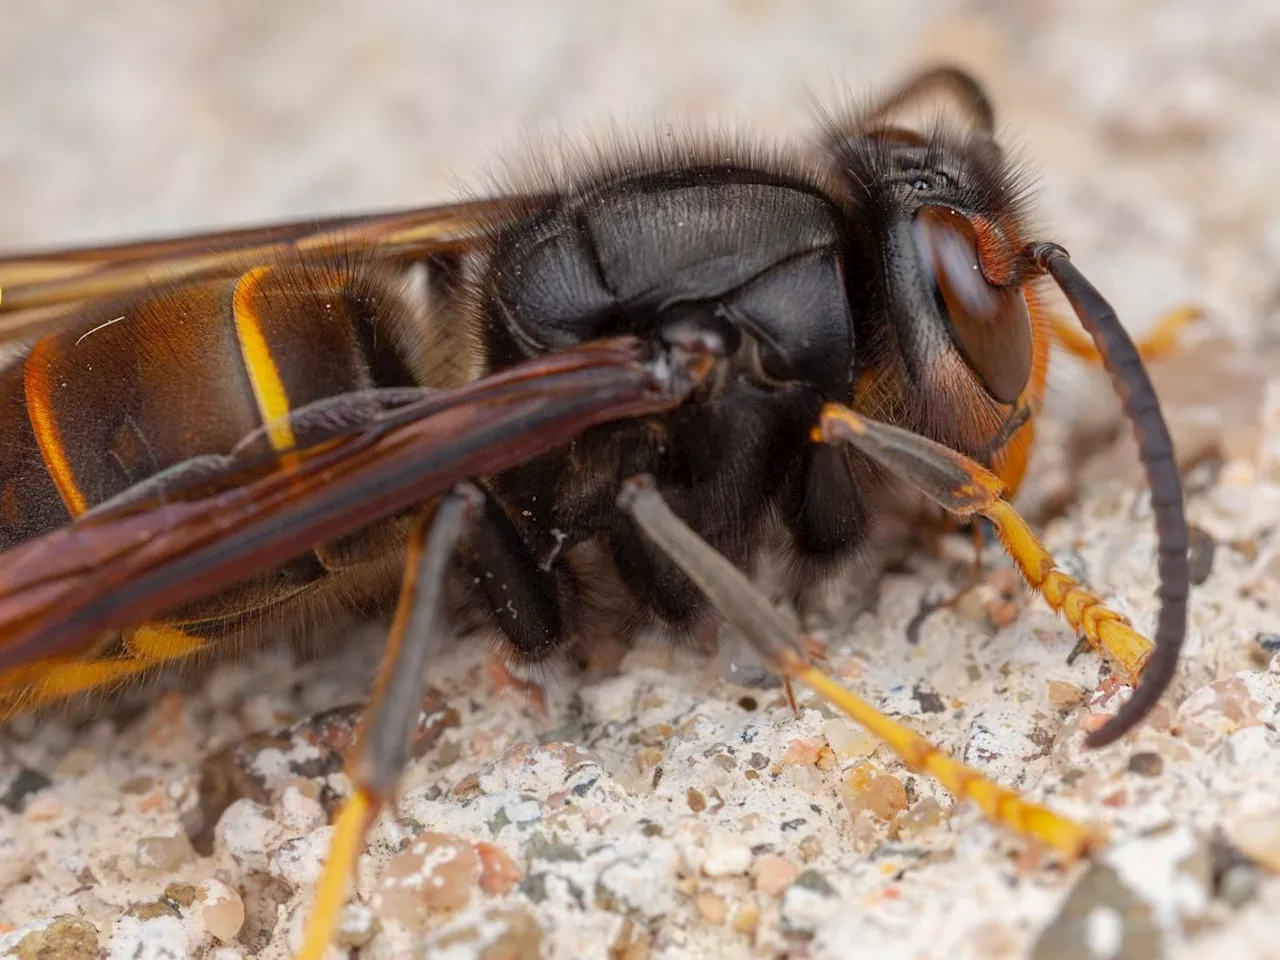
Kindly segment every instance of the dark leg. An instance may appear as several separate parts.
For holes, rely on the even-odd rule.
[[[483,510],[483,521],[474,526],[465,555],[466,567],[498,624],[520,658],[534,661],[545,659],[559,644],[567,633],[562,617],[562,604],[571,604],[576,596],[576,585],[566,564],[559,562],[563,542],[552,532],[538,550],[516,527],[499,505],[491,498],[486,498]]]
[[[480,506],[481,493],[466,484],[442,499],[416,527],[410,541],[400,599],[372,696],[364,714],[348,766],[355,789],[340,814],[299,960],[321,960],[336,928],[350,876],[366,833],[383,802],[391,794],[407,760],[413,730],[425,691],[427,666],[437,647],[443,613],[443,595],[446,578],[459,542]]]
[[[768,666],[810,688],[879,737],[912,768],[932,774],[959,799],[971,799],[994,821],[1039,838],[1071,860],[1098,844],[1096,833],[1057,816],[1046,808],[1026,802],[1016,794],[984,779],[979,773],[953,761],[928,742],[846,690],[808,662],[809,651],[789,620],[729,561],[715,551],[669,509],[647,477],[628,480],[619,498],[619,508],[631,515],[649,539],[673,560],[704,592],[714,608],[747,638]]]

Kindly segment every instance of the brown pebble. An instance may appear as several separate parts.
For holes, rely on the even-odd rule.
[[[392,917],[408,927],[422,921],[422,908],[446,911],[459,909],[467,904],[481,873],[480,858],[468,841],[446,834],[427,832],[419,836],[408,849],[394,857],[386,866],[379,881],[376,903],[381,914]]]
[[[1280,873],[1280,821],[1272,815],[1254,815],[1242,818],[1234,818],[1228,821],[1227,830],[1231,840],[1248,856],[1273,873]]]
[[[1101,728],[1110,718],[1110,714],[1095,712],[1091,712],[1082,717],[1080,721],[1080,726],[1083,731],[1087,733],[1092,733]]]
[[[635,757],[635,762],[638,770],[643,773],[658,766],[662,761],[664,755],[662,750],[656,747],[650,746],[638,750]]]
[[[167,917],[181,919],[181,913],[175,906],[163,900],[148,900],[133,903],[125,910],[125,915],[144,921]]]
[[[14,945],[6,955],[14,960],[96,960],[99,954],[99,944],[97,931],[94,925],[86,920],[72,915],[63,915],[57,917],[44,928],[30,932]]]
[[[487,910],[476,922],[438,934],[425,944],[424,956],[438,956],[461,954],[477,957],[481,960],[521,960],[540,956],[544,933],[536,918],[526,909],[518,907]],[[467,946],[480,947],[478,951],[456,950]]]
[[[486,842],[475,843],[475,849],[481,864],[480,886],[484,892],[494,895],[504,895],[515,887],[522,877],[522,871],[516,862],[499,846]]]
[[[1133,754],[1130,758],[1128,764],[1128,771],[1147,777],[1155,777],[1161,774],[1163,767],[1163,761],[1160,754],[1150,751],[1144,751]]]
[[[130,779],[120,784],[119,788],[120,792],[127,794],[138,795],[144,794],[151,790],[155,784],[154,778],[146,775],[141,775]]]
[[[623,923],[618,935],[609,946],[608,956],[610,960],[649,960],[652,952],[652,937],[648,930],[627,918]]]
[[[695,904],[704,921],[714,926],[722,926],[727,919],[728,909],[726,902],[723,898],[710,891],[701,891],[695,898]]]
[[[825,738],[820,737],[793,739],[788,745],[780,762],[780,766],[812,766],[817,764],[820,757],[822,748],[826,746]]]
[[[245,921],[245,906],[238,892],[220,880],[211,878],[200,885],[199,891],[200,897],[201,918],[206,931],[216,939],[224,943],[230,942],[237,937]]]
[[[135,859],[139,866],[159,872],[168,872],[195,858],[195,853],[186,834],[181,833],[171,836],[155,836],[142,838],[137,841],[135,849]]]
[[[754,903],[746,903],[735,913],[732,923],[733,929],[740,934],[750,937],[754,937],[758,926],[760,914],[759,908]]]
[[[1073,707],[1083,701],[1086,691],[1075,685],[1064,681],[1050,680],[1047,686],[1047,698],[1053,706],[1061,708]]]
[[[996,628],[1003,629],[1016,621],[1019,613],[1019,607],[1015,602],[1001,598],[989,601],[985,606],[985,612],[988,619]]]
[[[820,750],[815,764],[819,770],[826,772],[836,768],[838,761],[835,753],[828,745],[824,743]]]
[[[784,857],[773,855],[759,857],[755,866],[755,879],[756,889],[770,897],[779,897],[791,886],[799,872],[798,868]]]
[[[931,797],[924,797],[908,809],[904,811],[898,816],[897,821],[900,831],[908,835],[920,832],[938,824],[943,819],[943,809],[937,800]]]
[[[707,808],[707,801],[705,795],[696,789],[691,787],[687,790],[687,803],[691,811],[695,813],[701,813]]]
[[[887,774],[878,774],[867,778],[864,768],[872,765],[862,764],[855,768],[846,780],[846,799],[850,814],[856,817],[857,813],[866,810],[880,820],[891,820],[899,812],[906,809],[908,802],[905,787],[898,778]]]
[[[64,814],[64,807],[61,801],[55,796],[46,792],[37,795],[28,801],[23,811],[25,818],[32,822],[47,822],[61,818]]]
[[[1000,567],[990,571],[985,578],[986,583],[994,589],[1001,597],[1012,598],[1016,596],[1022,583],[1021,577],[1013,567]]]
[[[190,884],[182,883],[171,883],[165,887],[163,893],[164,897],[184,907],[190,906],[195,900],[198,894],[196,887]]]
[[[800,842],[798,846],[799,853],[804,862],[808,863],[818,858],[823,852],[823,842],[814,834],[807,834]]]

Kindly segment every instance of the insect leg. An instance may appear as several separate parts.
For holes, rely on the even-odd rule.
[[[436,650],[444,611],[444,584],[459,543],[480,506],[482,496],[473,486],[462,484],[419,521],[410,540],[398,606],[368,707],[363,716],[347,769],[356,789],[340,811],[325,868],[317,888],[316,900],[299,960],[320,960],[331,942],[363,839],[380,806],[392,792],[408,758],[415,723],[425,691],[427,666]]]
[[[0,717],[26,710],[37,709],[67,697],[93,692],[106,692],[170,661],[185,658],[208,648],[209,640],[172,625],[157,622],[144,625],[119,635],[104,637],[104,642],[86,655],[52,657],[0,674]]]
[[[1037,838],[1071,860],[1100,844],[1100,837],[1093,831],[1023,799],[1015,793],[988,780],[978,772],[943,755],[938,748],[874,708],[809,663],[805,643],[790,620],[729,561],[699,537],[672,512],[648,478],[634,478],[625,484],[618,505],[633,518],[648,538],[668,555],[702,590],[720,615],[744,635],[771,669],[807,686],[885,742],[909,767],[933,775],[959,799],[974,801],[993,822],[1004,824],[1022,834]]]
[[[967,72],[957,67],[945,66],[927,70],[912,77],[878,103],[861,118],[858,132],[864,132],[883,122],[890,115],[937,97],[948,96],[976,132],[989,137],[994,133],[994,110],[988,96],[975,78]]]
[[[1157,320],[1154,327],[1135,343],[1140,357],[1147,362],[1167,356],[1181,349],[1181,335],[1185,327],[1203,318],[1203,312],[1199,307],[1185,306],[1167,312]],[[1055,342],[1068,353],[1090,364],[1100,366],[1103,360],[1092,339],[1064,316],[1054,313],[1049,319],[1051,332]]]
[[[904,479],[943,508],[961,516],[979,514],[991,520],[1000,539],[1030,586],[1043,594],[1047,602],[1096,648],[1107,651],[1126,671],[1136,682],[1153,650],[1151,642],[1133,630],[1124,617],[1106,607],[1101,599],[1057,567],[1053,558],[1022,519],[1002,496],[1004,485],[997,476],[963,455],[914,433],[871,420],[835,403],[825,406],[815,438],[826,443],[846,442]]]

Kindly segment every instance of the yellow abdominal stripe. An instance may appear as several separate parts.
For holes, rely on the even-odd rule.
[[[262,421],[274,450],[281,452],[294,448],[296,442],[289,419],[290,404],[280,373],[263,332],[257,301],[262,282],[269,275],[271,268],[263,265],[247,272],[238,280],[233,297],[233,316],[243,359]]]

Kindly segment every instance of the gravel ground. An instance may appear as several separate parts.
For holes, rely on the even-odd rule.
[[[1139,329],[1168,308],[1192,301],[1208,308],[1188,347],[1155,371],[1188,473],[1198,578],[1184,663],[1172,692],[1146,727],[1105,752],[1083,751],[1083,731],[1124,694],[1092,653],[1067,660],[1075,641],[989,552],[987,581],[906,638],[916,611],[962,584],[969,558],[960,539],[882,579],[870,611],[838,606],[828,637],[836,670],[860,692],[999,781],[1109,832],[1114,845],[1095,861],[1065,868],[1034,857],[818,703],[804,697],[794,718],[777,690],[728,683],[728,660],[694,660],[655,643],[631,653],[616,676],[593,682],[556,678],[543,716],[516,692],[492,692],[479,643],[460,642],[435,672],[420,753],[405,779],[398,811],[377,824],[342,936],[361,956],[524,957],[874,956],[880,958],[1280,957],[1274,932],[1280,892],[1280,763],[1275,725],[1280,696],[1280,362],[1274,333],[1280,280],[1280,119],[1273,76],[1280,57],[1280,8],[1263,0],[1238,0],[1229,11],[1197,0],[837,3],[467,3],[279,3],[0,3],[0,247],[25,247],[452,199],[514,151],[666,118],[711,120],[784,137],[806,130],[815,97],[829,106],[940,58],[971,66],[990,84],[1011,137],[1039,176],[1039,218]],[[298,666],[280,650],[216,671],[201,685],[87,722],[19,719],[0,735],[0,957],[287,957],[329,837],[328,816],[349,787],[338,762],[378,655],[377,634],[361,635],[339,655]],[[1024,505],[1033,514],[1071,494],[1071,507],[1041,528],[1054,553],[1145,627],[1155,615],[1151,521],[1126,438],[1110,438],[1116,411],[1097,375],[1061,362]]]

